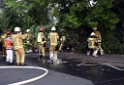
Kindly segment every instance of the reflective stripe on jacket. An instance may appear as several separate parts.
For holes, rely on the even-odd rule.
[[[50,32],[48,37],[50,40],[50,45],[57,45],[58,43],[59,36],[57,32]]]
[[[27,36],[27,34],[23,35],[20,33],[16,34],[13,34],[12,37],[12,42],[15,50],[18,49],[23,48],[23,38],[24,40]]]
[[[97,38],[93,38],[89,37],[87,41],[88,41],[88,48],[93,49],[94,49],[98,46],[96,46],[97,40]]]
[[[46,40],[45,36],[43,32],[39,32],[38,34],[37,41],[39,44],[44,44]]]

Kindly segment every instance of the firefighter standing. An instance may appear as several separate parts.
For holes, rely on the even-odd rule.
[[[91,50],[93,50],[93,54],[91,54],[95,57],[97,57],[98,48],[98,44],[97,46],[98,42],[97,38],[94,32],[93,31],[87,40],[88,44],[88,49],[87,54],[89,57]]]
[[[25,39],[26,38],[28,34],[22,35],[20,27],[15,27],[14,32],[14,34],[12,36],[13,47],[15,52],[16,58],[16,64],[19,65],[25,65],[25,53],[23,45],[23,39]]]
[[[46,38],[44,34],[44,29],[45,28],[41,27],[38,34],[37,40],[39,48],[39,56],[41,60],[43,58],[44,60],[45,56],[45,48]]]
[[[6,60],[7,64],[11,64],[9,65],[13,64],[13,53],[12,44],[11,33],[9,32],[7,32],[7,35],[5,39],[6,51]]]
[[[64,45],[64,43],[66,39],[67,38],[63,35],[60,39],[60,44],[59,51],[61,51]]]
[[[105,54],[104,53],[104,52],[101,46],[102,39],[101,34],[97,29],[98,28],[94,27],[93,30],[98,40],[98,47],[101,55]]]
[[[57,50],[56,48],[58,44],[59,36],[57,32],[56,33],[56,28],[53,26],[51,29],[51,31],[48,36],[48,38],[50,42],[49,55],[50,53],[50,60],[54,62],[52,63],[57,63],[58,57],[57,56],[57,52],[58,48]]]
[[[30,29],[27,29],[26,32],[28,34],[25,42],[26,49],[26,53],[28,53],[32,52],[32,48],[31,39],[33,37],[30,32]]]
[[[6,30],[3,35],[1,35],[2,47],[2,54],[3,58],[6,58],[6,47],[5,42],[6,34]]]

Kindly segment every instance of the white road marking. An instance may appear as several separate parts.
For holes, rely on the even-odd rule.
[[[105,65],[108,66],[119,71],[124,71],[124,69],[122,69],[113,65],[108,63],[105,63],[101,65]]]
[[[44,77],[48,74],[48,70],[44,68],[40,67],[30,66],[0,66],[0,69],[36,69],[45,71],[45,73],[37,77],[36,77],[26,80],[23,81],[10,84],[6,84],[9,85],[21,85],[35,81]]]

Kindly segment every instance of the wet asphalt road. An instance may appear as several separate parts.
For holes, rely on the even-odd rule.
[[[91,63],[84,66],[76,66],[81,62],[78,62],[74,60],[63,60],[66,62],[58,66],[51,65],[49,62],[43,63],[41,59],[40,61],[36,54],[27,54],[26,63],[31,66],[38,66],[47,68],[49,70],[49,74],[45,77],[42,79],[35,81],[31,83],[25,84],[28,85],[42,85],[40,84],[49,85],[124,85],[124,71],[119,71],[115,69],[102,65],[92,64]],[[5,85],[7,84],[6,81],[5,81],[8,75],[4,75],[4,71],[6,73],[6,71],[5,71],[0,70],[0,74],[1,72],[2,74],[0,78],[0,85]],[[39,71],[32,70],[33,74],[34,75],[31,75],[31,73],[28,69],[27,72],[22,70],[22,74],[26,73],[30,75],[30,76],[37,76],[39,73]],[[3,59],[2,58],[0,64],[1,66],[6,65]],[[11,82],[14,81],[16,82],[18,80],[13,80],[17,78],[15,77],[12,78],[14,79],[10,79]],[[22,77],[20,72],[21,79],[20,77],[16,79],[24,80],[23,79],[24,76],[23,75]],[[12,73],[13,74],[9,75],[9,76],[13,76],[11,75],[16,74],[11,70],[8,71]],[[17,72],[16,70],[13,71]],[[4,78],[2,76],[3,74]],[[26,78],[28,78],[27,76]],[[9,81],[9,78],[8,79]]]
[[[67,74],[54,70],[48,68],[49,72],[48,75],[41,79],[34,81],[30,83],[24,84],[25,85],[93,85],[91,81],[86,79],[71,75]],[[17,68],[15,69],[0,69],[0,85],[6,85],[22,81],[32,78],[37,77],[37,76],[42,74],[45,72],[41,70],[27,69],[21,69]],[[26,59],[27,66],[38,66],[42,65],[42,63],[39,59],[38,61],[38,58],[33,58],[31,53],[31,55],[29,54]],[[0,66],[9,66],[11,65],[6,65],[5,61],[4,59],[0,57]],[[58,69],[60,68],[53,65],[51,65],[48,63],[46,64],[45,64],[42,66],[50,67],[54,69],[56,68]],[[12,65],[15,66],[17,65]]]
[[[90,63],[86,63],[88,64],[84,66],[78,66],[76,65],[80,63],[80,62],[73,60],[66,60],[67,62],[57,67],[55,66],[50,65],[49,63],[43,64],[42,63],[41,59],[40,61],[35,55],[33,58],[29,58],[29,62],[30,61],[36,62],[33,64],[47,68],[51,70],[52,70],[63,73],[68,74],[74,76],[81,77],[79,78],[84,78],[88,80],[93,81],[91,82],[95,85],[124,85],[124,71],[119,71],[116,69],[103,65],[94,64]],[[69,83],[68,85],[70,85]]]

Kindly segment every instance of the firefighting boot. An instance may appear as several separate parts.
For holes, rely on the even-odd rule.
[[[96,50],[93,52],[93,56],[96,57],[97,57],[98,50]]]
[[[42,57],[42,64],[45,64],[46,62],[46,58],[44,57]]]
[[[53,56],[53,52],[50,52],[50,60],[53,60],[54,54]]]
[[[40,53],[39,58],[39,60],[42,60],[42,56],[43,57]]]
[[[100,54],[103,55],[104,55],[104,51],[102,50],[100,50]]]
[[[90,51],[87,51],[87,56],[91,55],[90,54]]]

